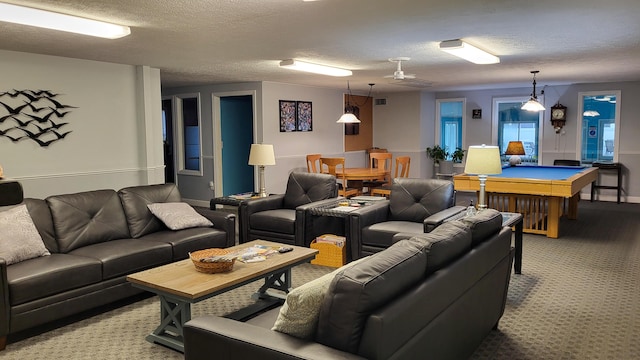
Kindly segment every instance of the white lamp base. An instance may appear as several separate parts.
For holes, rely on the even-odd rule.
[[[259,187],[260,189],[258,195],[260,197],[267,197],[268,195],[266,192],[265,183],[264,172],[265,168],[263,165],[259,165]]]
[[[509,163],[511,166],[515,166],[519,164],[521,164],[522,161],[519,155],[512,155],[509,159]]]

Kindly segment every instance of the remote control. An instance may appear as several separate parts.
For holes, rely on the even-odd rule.
[[[280,247],[278,250],[279,253],[284,253],[289,252],[293,250],[293,248],[289,247]]]

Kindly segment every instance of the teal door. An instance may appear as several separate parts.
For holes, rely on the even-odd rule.
[[[223,194],[224,196],[241,193],[250,192],[254,190],[254,170],[253,166],[248,165],[248,161],[250,148],[253,141],[253,118],[252,95],[245,95],[241,96],[236,96],[220,97],[222,152],[222,166]]]

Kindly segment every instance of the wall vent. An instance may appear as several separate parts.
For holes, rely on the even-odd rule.
[[[380,99],[375,99],[375,105],[386,105],[386,98],[382,98]]]

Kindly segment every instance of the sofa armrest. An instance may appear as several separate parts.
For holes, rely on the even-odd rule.
[[[2,343],[2,338],[7,336],[9,332],[10,323],[10,311],[9,294],[9,290],[7,274],[7,264],[4,258],[0,258],[0,351],[3,348]]]
[[[450,221],[454,219],[459,215],[464,212],[466,212],[467,207],[461,206],[454,206],[449,208],[442,210],[428,217],[423,221],[424,227],[424,232],[428,233],[432,231],[437,227],[445,222]]]
[[[317,343],[300,339],[268,329],[226,318],[214,316],[203,316],[188,321],[184,327],[185,360],[206,360],[214,358],[223,360],[252,359],[268,360],[277,359],[316,359],[320,360],[329,359],[364,359],[351,353],[345,352]]]
[[[364,206],[349,213],[348,218],[348,227],[351,246],[352,260],[356,260],[362,257],[362,238],[361,231],[364,227],[388,220],[389,214],[389,200],[382,200],[370,205]]]
[[[217,211],[206,208],[200,208],[200,207],[195,210],[208,219],[214,224],[213,228],[226,232],[226,238],[225,247],[235,246],[236,230],[236,216],[235,214],[222,211]]]

